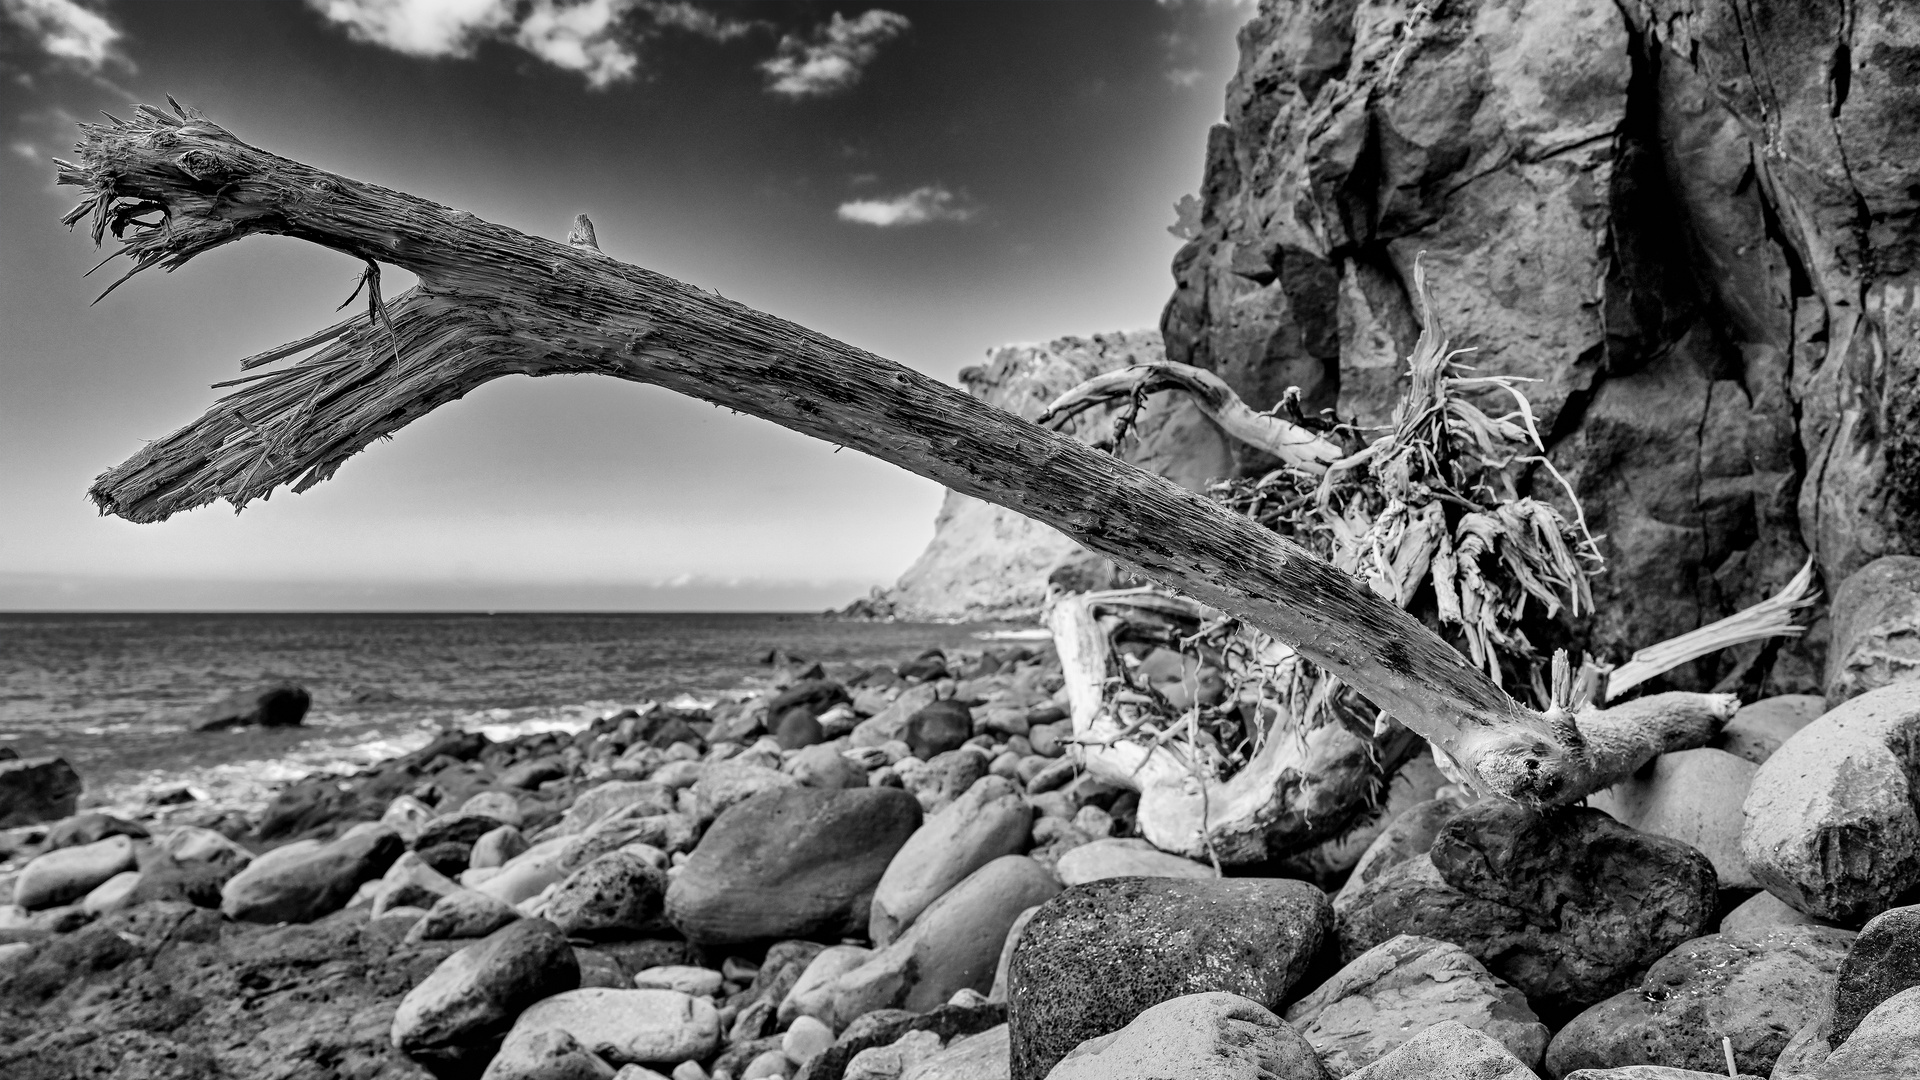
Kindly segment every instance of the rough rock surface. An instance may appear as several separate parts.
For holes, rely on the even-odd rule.
[[[1854,926],[1889,907],[1920,882],[1920,706],[1920,682],[1904,682],[1868,691],[1821,716],[1788,740],[1756,771],[1744,807],[1743,852],[1756,879],[1769,891],[1811,915]]]
[[[821,937],[834,940],[865,930],[875,889],[889,862],[921,822],[921,809],[912,796],[896,788],[876,788],[830,791],[795,786],[761,793],[728,810],[715,821],[674,878],[666,894],[669,921],[692,941],[714,944],[797,937]]]
[[[1444,5],[1329,1],[1264,5],[1245,29],[1223,123],[1212,129],[1193,237],[1174,259],[1176,290],[1161,319],[1167,357],[1215,370],[1257,410],[1298,385],[1308,412],[1329,405],[1366,423],[1385,418],[1418,327],[1409,300],[1414,260],[1421,253],[1454,347],[1470,347],[1480,373],[1525,376],[1550,456],[1579,492],[1608,561],[1589,635],[1599,651],[1620,656],[1753,604],[1785,583],[1811,551],[1830,586],[1879,555],[1920,550],[1915,427],[1920,231],[1920,111],[1906,59],[1920,43],[1920,17],[1909,4],[1777,6],[1757,20],[1743,6],[1680,0],[1625,4],[1474,0]],[[1821,665],[1819,638],[1780,648],[1774,684],[1789,690],[1817,690]],[[1669,684],[1702,689],[1763,653],[1755,646],[1689,664]]]
[[[1409,933],[1454,942],[1528,997],[1536,1008],[1561,1009],[1589,1004],[1622,990],[1652,962],[1685,941],[1705,933],[1714,915],[1717,883],[1710,863],[1703,854],[1677,841],[1632,831],[1599,811],[1576,807],[1545,815],[1511,803],[1487,800],[1466,809],[1441,828],[1429,854],[1407,860],[1336,902],[1342,960],[1348,961],[1398,934]]]
[[[1441,1021],[1454,1021],[1489,1035],[1527,1065],[1537,1068],[1548,1043],[1549,1031],[1534,1015],[1522,994],[1497,978],[1456,945],[1411,935],[1400,935],[1364,953],[1286,1011],[1285,1017],[1313,1046],[1334,1078],[1343,1077],[1379,1059],[1419,1032]]]
[[[577,988],[582,972],[560,929],[543,919],[522,919],[449,956],[401,1000],[393,1016],[391,1037],[395,1047],[422,1061],[443,1065],[473,1065],[491,1058],[519,1014],[530,1005],[552,995]]]
[[[1901,681],[1920,679],[1920,556],[1901,554],[1878,558],[1848,576],[1835,593],[1831,605],[1831,638],[1825,676],[1825,698],[1830,708],[1872,689]]]
[[[1048,1075],[1049,1080],[1151,1080],[1174,1076],[1226,1080],[1272,1077],[1287,1080],[1321,1080],[1327,1075],[1309,1042],[1285,1022],[1255,1001],[1226,992],[1207,992],[1177,997],[1146,1009],[1119,1031],[1089,1039],[1072,1050]]]
[[[28,962],[0,967],[0,1076],[36,1080],[83,1076],[130,1080],[199,1080],[211,1077],[285,1078],[355,1077],[364,1080],[427,1080],[429,1074],[391,1047],[389,1029],[395,1003],[454,949],[444,944],[403,945],[397,928],[368,923],[362,910],[343,911],[318,922],[274,928],[222,923],[219,913],[164,900],[105,917],[99,923],[42,944]]]
[[[79,776],[62,757],[32,757],[0,760],[0,828],[9,828],[65,818],[73,814],[82,786]]]
[[[1920,1060],[1920,985],[1895,994],[1866,1015],[1845,1042],[1830,1051],[1826,1039],[1818,1035],[1818,1025],[1809,1025],[1783,1054],[1771,1080],[1904,1080],[1913,1075],[1913,1063]]]
[[[1906,906],[1885,911],[1863,926],[1840,965],[1832,997],[1833,1005],[1829,1020],[1829,1040],[1834,1046],[1847,1039],[1864,1016],[1890,997],[1920,983],[1920,906]]]
[[[1762,933],[1721,933],[1691,940],[1653,964],[1639,985],[1587,1009],[1556,1034],[1546,1056],[1547,1071],[1559,1075],[1577,1069],[1652,1063],[1724,1073],[1723,1037],[1731,1039],[1737,1068],[1750,1074],[1767,1075],[1793,1035],[1818,1016],[1832,992],[1837,973],[1854,935],[1846,931],[1816,926],[1774,927]]]
[[[918,619],[988,619],[1033,617],[1047,596],[1048,571],[1079,552],[1077,545],[1053,529],[1010,510],[949,491],[936,520],[934,540],[885,597],[898,617]],[[1159,333],[1151,330],[1057,339],[1043,344],[1005,346],[989,351],[986,364],[961,370],[960,381],[970,393],[1027,419],[1035,419],[1056,396],[1095,375],[1132,364],[1164,359]],[[1227,440],[1192,404],[1172,395],[1158,395],[1140,414],[1137,440],[1130,439],[1122,454],[1125,459],[1195,490],[1231,471]],[[1071,422],[1065,429],[1086,440],[1110,433],[1114,409],[1095,409]]]
[[[1487,1035],[1454,1021],[1443,1021],[1420,1032],[1384,1057],[1348,1076],[1346,1080],[1539,1080],[1535,1072],[1508,1052],[1500,1043]]]
[[[665,894],[668,886],[666,875],[639,856],[626,851],[617,851],[597,858],[559,883],[546,901],[544,914],[569,937],[637,938],[667,928],[664,913]]]
[[[1060,1059],[1086,1039],[1118,1030],[1152,1005],[1188,994],[1223,991],[1246,997],[1273,1011],[1284,1007],[1290,991],[1314,961],[1331,929],[1331,910],[1324,894],[1309,884],[1286,879],[1235,879],[1115,878],[1072,887],[1039,908],[1022,932],[1008,968],[1013,1080],[1041,1080]]]

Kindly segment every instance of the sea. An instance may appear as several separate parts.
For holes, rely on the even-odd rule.
[[[150,806],[156,795],[185,787],[197,809],[258,807],[282,783],[318,774],[345,774],[422,746],[443,728],[478,730],[497,740],[549,730],[578,731],[609,711],[687,696],[704,701],[770,684],[770,652],[822,662],[832,674],[913,658],[927,649],[980,649],[995,641],[1040,635],[1016,624],[870,623],[803,614],[408,613],[0,614],[0,744],[23,756],[59,755],[72,765],[85,783],[80,805],[132,814]],[[193,732],[189,726],[207,702],[282,677],[309,688],[313,706],[298,728]]]

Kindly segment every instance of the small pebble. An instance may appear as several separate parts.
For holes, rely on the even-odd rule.
[[[703,1066],[695,1061],[687,1061],[679,1064],[670,1072],[671,1080],[710,1080],[709,1074]]]

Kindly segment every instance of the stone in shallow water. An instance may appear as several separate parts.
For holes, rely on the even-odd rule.
[[[1238,994],[1271,1009],[1281,1007],[1331,932],[1331,912],[1325,893],[1303,882],[1284,879],[1237,879],[1115,878],[1072,887],[1040,907],[1024,929],[1008,967],[1008,997],[1013,1080],[1041,1080],[1060,1059],[1086,1039],[1118,1030],[1152,1005],[1188,994],[1218,991]]]
[[[82,786],[79,776],[62,757],[33,757],[0,760],[0,828],[10,828],[61,819],[73,815]]]
[[[1529,1067],[1538,1067],[1548,1042],[1549,1030],[1534,1015],[1522,994],[1494,976],[1458,946],[1428,938],[1402,934],[1366,952],[1287,1010],[1284,1017],[1312,1044],[1333,1077],[1344,1077],[1392,1051],[1413,1035],[1443,1020],[1455,1021],[1491,1036]]]
[[[1176,997],[1145,1010],[1119,1031],[1084,1041],[1047,1073],[1048,1080],[1157,1080],[1173,1076],[1193,1076],[1231,1080],[1273,1077],[1289,1080],[1323,1080],[1327,1075],[1308,1040],[1257,1002],[1230,993],[1212,992]]]
[[[1793,1035],[1820,1015],[1854,935],[1847,931],[1817,926],[1774,927],[1762,933],[1721,933],[1688,941],[1652,965],[1638,986],[1584,1010],[1555,1036],[1546,1058],[1547,1069],[1557,1075],[1577,1069],[1642,1064],[1662,1064],[1707,1071],[1724,1070],[1723,1038],[1731,1038],[1737,1065],[1743,1072],[1767,1075]]]

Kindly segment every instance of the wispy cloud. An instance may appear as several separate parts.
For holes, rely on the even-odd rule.
[[[762,29],[761,23],[725,18],[681,0],[310,0],[308,4],[330,21],[345,27],[351,38],[418,57],[469,57],[482,40],[505,40],[556,67],[582,75],[591,87],[602,89],[633,78],[641,67],[640,49],[646,41],[669,29],[722,42]]]
[[[96,74],[111,61],[124,61],[115,46],[122,34],[102,13],[76,0],[0,0],[0,11],[46,55],[83,72]]]
[[[795,99],[828,95],[850,88],[859,81],[866,67],[877,57],[881,45],[904,34],[912,25],[905,16],[880,9],[871,9],[850,20],[835,12],[828,23],[816,28],[809,36],[783,35],[774,56],[759,65],[768,76],[768,91]]]
[[[978,210],[970,202],[938,185],[927,185],[901,195],[883,199],[867,199],[848,201],[838,206],[837,215],[840,220],[883,228],[926,224],[936,222],[963,222],[975,216]]]

